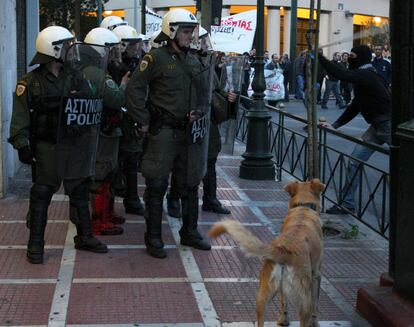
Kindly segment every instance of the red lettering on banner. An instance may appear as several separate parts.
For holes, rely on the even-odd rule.
[[[221,20],[221,26],[229,26],[238,27],[247,31],[252,31],[252,23],[251,21],[241,20],[236,21],[231,17],[229,17],[229,18],[225,20]]]

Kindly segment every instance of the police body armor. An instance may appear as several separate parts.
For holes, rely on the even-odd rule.
[[[202,58],[202,64],[196,66],[198,71],[194,71],[190,87],[190,111],[195,111],[199,118],[187,126],[188,153],[187,174],[187,182],[189,186],[195,186],[199,184],[206,173],[207,167],[208,145],[209,140],[210,124],[211,104],[213,83],[215,60],[215,56],[212,54]]]
[[[58,133],[56,145],[56,150],[58,166],[58,173],[60,177],[66,179],[85,178],[94,175],[98,140],[102,116],[102,109],[106,71],[108,59],[108,48],[100,46],[78,43],[71,46],[67,52],[64,64],[64,88],[59,117]]]
[[[31,81],[32,87],[32,94],[29,100],[30,114],[31,118],[30,141],[30,146],[33,151],[35,151],[37,142],[40,141],[49,142],[55,144],[57,139],[57,130],[61,100],[61,91],[60,84],[56,85],[46,81],[44,76],[39,72],[39,68],[33,72],[34,76],[33,80]]]
[[[233,57],[230,57],[230,61],[226,63],[222,66],[220,81],[220,91],[225,93],[232,92],[240,96],[241,90],[241,85],[245,60],[245,56],[237,56]],[[228,109],[228,120],[224,122],[220,125],[220,133],[222,136],[222,153],[233,155],[234,149],[234,143],[235,141],[239,117],[238,112],[240,97],[238,96],[235,103],[229,104]]]

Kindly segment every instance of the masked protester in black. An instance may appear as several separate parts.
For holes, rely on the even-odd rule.
[[[362,136],[363,140],[381,145],[385,143],[390,144],[391,134],[391,97],[384,79],[379,75],[371,64],[372,54],[370,48],[363,45],[352,48],[349,59],[349,71],[342,67],[331,62],[320,54],[319,59],[321,64],[327,72],[342,81],[351,82],[354,86],[354,98],[351,103],[343,113],[332,125],[328,124],[321,124],[327,127],[331,127],[336,129],[351,121],[359,112],[370,126]],[[345,185],[340,195],[340,206],[334,206],[325,212],[332,214],[342,214],[355,211],[355,204],[354,193],[358,186],[358,178],[353,178],[358,168],[359,163],[350,159],[347,169],[347,177]],[[357,145],[350,155],[362,161],[367,161],[375,151],[367,148],[362,145]]]

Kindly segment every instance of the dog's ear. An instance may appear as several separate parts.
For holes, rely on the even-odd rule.
[[[293,197],[297,192],[298,187],[299,183],[300,182],[295,181],[286,185],[284,188],[285,191],[290,194],[291,197]]]
[[[319,179],[315,178],[316,179],[311,180],[311,187],[314,192],[319,195],[325,188],[325,184],[322,183]]]

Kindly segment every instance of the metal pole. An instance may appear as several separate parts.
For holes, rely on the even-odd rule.
[[[138,12],[137,14],[138,8],[138,0],[134,0],[134,27],[137,31],[138,25]]]
[[[319,163],[319,152],[318,143],[317,124],[316,103],[317,91],[316,93],[318,62],[318,50],[319,36],[318,31],[319,25],[319,10],[317,15],[317,19],[316,30],[314,27],[314,22],[315,0],[310,0],[310,10],[309,29],[307,37],[308,39],[308,51],[306,63],[306,77],[307,81],[306,98],[308,118],[308,137],[307,141],[308,145],[308,164],[307,179],[320,178]],[[320,9],[320,0],[318,0],[318,10]],[[315,34],[315,42],[312,40]]]
[[[102,15],[103,9],[102,0],[98,0],[98,8],[97,19],[98,25],[99,27],[102,21]]]
[[[242,155],[244,159],[241,163],[240,168],[240,177],[245,179],[260,180],[270,180],[275,178],[275,168],[272,159],[273,155],[269,152],[269,120],[271,117],[265,105],[264,98],[264,92],[266,87],[264,75],[264,0],[257,0],[257,22],[256,37],[257,51],[254,65],[255,71],[255,75],[252,84],[254,92],[252,97],[253,101],[253,105],[247,112],[246,117],[248,120],[248,126],[246,150]]]
[[[314,178],[320,178],[320,150],[318,142],[317,116],[317,91],[316,87],[312,87],[312,116],[310,117],[312,121],[312,133],[314,142],[313,145],[313,166],[314,170],[313,175]],[[318,63],[319,40],[320,16],[321,4],[321,0],[317,0],[317,8],[316,27],[314,31],[315,38],[314,43],[313,51],[314,63],[313,67],[312,76],[313,85],[317,86],[316,85],[317,81],[317,76],[319,61]],[[323,87],[319,84],[319,88]]]
[[[407,106],[403,103],[402,93],[399,88],[394,86],[393,98],[392,123],[392,145],[390,148],[390,219],[389,234],[389,258],[388,273],[392,279],[394,278],[395,270],[396,250],[397,222],[399,213],[398,210],[398,200],[400,184],[400,177],[398,172],[400,149],[400,141],[395,135],[395,133],[399,124],[404,121],[403,108]],[[404,9],[400,10],[401,1],[395,0],[390,1],[391,35],[391,41],[393,54],[401,60],[401,35],[406,26],[394,25],[394,21],[399,18],[401,19],[402,13]],[[393,67],[392,82],[393,85],[398,85],[401,81],[397,74],[402,74],[403,72],[401,65],[396,66],[398,67]],[[397,89],[401,93],[396,95]]]
[[[210,31],[212,20],[211,22],[212,14],[212,0],[201,0],[201,13],[200,11],[201,17],[201,26],[203,27],[208,31]]]
[[[296,53],[297,35],[297,0],[292,0],[291,3],[291,18],[290,39],[290,58],[293,66],[297,55]],[[296,73],[295,71],[291,75],[290,88],[290,92],[292,95],[295,91],[296,85]]]
[[[141,0],[141,33],[144,35],[146,35],[146,0]]]
[[[76,0],[73,5],[75,22],[75,34],[78,41],[79,39],[79,42],[82,38],[80,34],[81,26],[80,21],[81,13],[80,0]]]
[[[307,108],[308,127],[307,150],[307,167],[306,178],[310,179],[314,178],[314,168],[313,153],[315,140],[314,139],[313,129],[314,129],[312,117],[313,107],[313,90],[316,85],[313,79],[312,68],[312,61],[315,62],[315,60],[312,60],[313,27],[314,19],[314,0],[310,0],[310,11],[309,28],[307,34],[308,51],[306,56],[305,71],[306,84],[305,97],[305,101]]]

